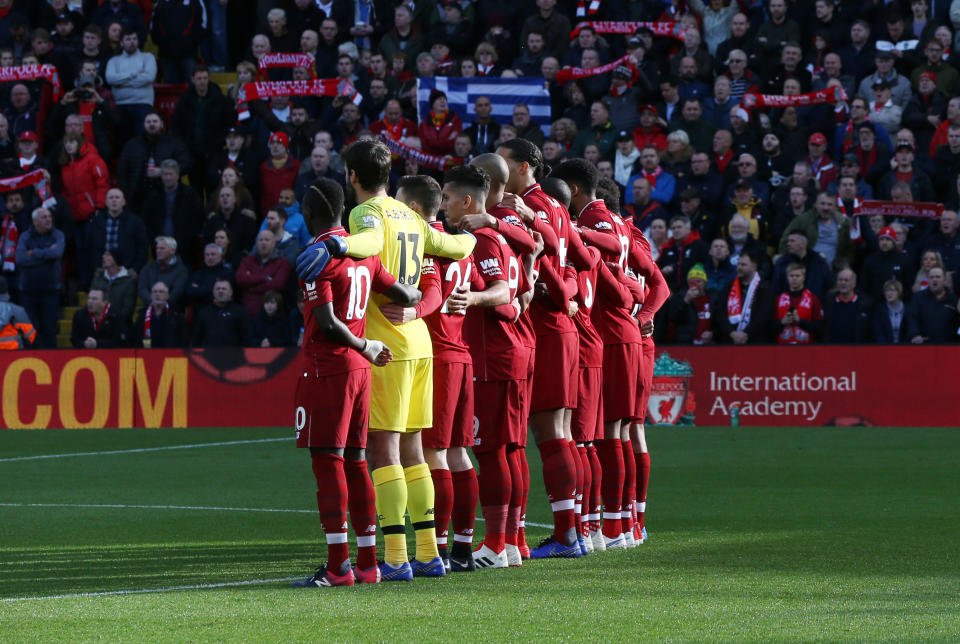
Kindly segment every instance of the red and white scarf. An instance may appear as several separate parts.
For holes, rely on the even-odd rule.
[[[379,137],[395,155],[415,162],[420,165],[437,170],[444,171],[454,166],[462,165],[464,159],[457,157],[447,158],[443,156],[434,155],[430,155],[398,141],[392,139],[381,132]]]
[[[346,96],[355,104],[360,104],[362,97],[356,90],[351,82],[343,79],[316,79],[308,81],[278,81],[245,83],[237,95],[237,105],[250,101],[279,96]]]
[[[901,202],[874,200],[864,200],[860,205],[860,210],[858,214],[866,216],[881,215],[888,217],[914,217],[934,219],[938,219],[944,210],[944,204],[929,202]]]
[[[272,53],[263,55],[258,62],[257,78],[261,80],[268,80],[267,70],[279,68],[305,68],[309,70],[312,78],[316,78],[316,71],[313,58],[309,55],[305,53]]]
[[[0,193],[2,193],[14,191],[37,184],[44,180],[44,176],[42,168],[22,175],[8,178],[0,179]]]
[[[147,309],[145,316],[144,323],[144,338],[147,339],[151,338],[151,325],[154,308],[151,304]],[[169,311],[169,304],[165,304],[163,314],[166,315]]]
[[[632,35],[639,29],[644,28],[650,29],[656,37],[671,37],[682,41],[684,37],[684,32],[677,22],[671,21],[654,22],[632,21],[587,21],[578,23],[569,36],[571,40],[576,38],[582,28],[586,26],[591,26],[597,34],[609,34]]]
[[[747,109],[763,107],[789,107],[806,106],[827,103],[835,103],[839,101],[847,100],[847,96],[843,89],[838,87],[831,87],[826,89],[799,95],[771,95],[751,93],[745,93],[741,100],[742,106]]]
[[[736,325],[737,331],[743,331],[749,324],[751,316],[755,293],[760,281],[759,274],[755,273],[748,286],[745,299],[742,297],[741,286],[741,280],[738,278],[734,280],[728,295],[727,304],[727,312],[729,323]]]
[[[19,235],[13,216],[8,212],[4,217],[0,226],[0,256],[2,256],[2,267],[4,271],[11,272],[15,271],[16,255],[16,251]]]
[[[90,318],[94,328],[94,332],[98,332],[110,308],[110,303],[108,302],[105,307],[99,318],[95,316],[92,312],[88,310],[88,314]]]
[[[562,85],[572,80],[589,77],[611,72],[621,65],[627,66],[633,70],[634,66],[630,60],[630,55],[625,55],[616,60],[606,64],[591,68],[582,68],[578,67],[566,68],[557,71],[556,76],[556,80],[558,84]]]
[[[586,0],[579,0],[575,16],[579,18],[591,16],[597,12],[601,5],[601,0],[590,0],[588,8]]]
[[[477,76],[486,76],[494,70],[495,66],[494,64],[487,65],[479,64],[478,62],[477,66]]]
[[[644,169],[641,169],[641,173],[643,177],[649,182],[651,188],[655,188],[657,181],[658,177],[664,172],[662,167],[658,166],[654,172],[648,172]]]
[[[59,101],[63,93],[62,87],[56,67],[49,64],[43,65],[30,65],[0,68],[0,82],[7,82],[20,80],[25,81],[43,78],[50,82],[53,87],[53,99],[55,102]]]
[[[781,344],[805,344],[811,341],[810,335],[797,324],[784,326],[776,341]],[[809,321],[813,319],[814,296],[810,291],[805,289],[801,294],[796,309],[797,316],[800,320]],[[781,320],[789,311],[793,307],[791,293],[785,292],[779,296],[777,303],[777,319]]]

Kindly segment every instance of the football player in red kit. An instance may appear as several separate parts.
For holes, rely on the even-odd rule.
[[[292,585],[302,587],[327,587],[380,582],[380,571],[377,565],[375,539],[376,513],[373,488],[365,458],[370,390],[370,364],[383,367],[392,357],[389,349],[381,342],[364,338],[366,327],[365,315],[372,291],[383,293],[400,305],[414,305],[420,300],[420,290],[399,283],[383,266],[377,256],[364,259],[338,258],[331,261],[323,275],[313,282],[299,282],[304,294],[303,372],[298,381],[295,396],[295,426],[298,447],[309,447],[318,490],[317,503],[328,549],[328,561],[311,576]],[[339,226],[344,204],[343,191],[335,181],[322,178],[310,185],[303,199],[303,213],[316,243],[332,235],[347,236],[346,230]],[[356,568],[351,568],[347,539],[347,508],[357,537],[358,559]]]
[[[543,463],[544,480],[554,519],[554,534],[530,552],[532,557],[578,557],[582,554],[575,528],[575,497],[576,477],[575,446],[565,438],[565,427],[569,427],[569,411],[577,406],[578,370],[578,334],[566,307],[559,307],[549,298],[536,298],[531,306],[531,317],[537,336],[536,356],[532,393],[530,421]],[[536,179],[543,175],[546,168],[540,149],[525,139],[513,139],[500,145],[496,151],[507,163],[510,174],[507,190],[518,194],[537,217],[547,224],[557,238],[556,253],[546,255],[541,261],[541,273],[546,262],[557,276],[562,276],[569,252],[571,262],[578,268],[587,269],[595,259],[587,251],[570,225],[569,216],[561,204],[544,193]]]
[[[521,481],[514,482],[506,451],[508,445],[519,443],[526,430],[521,418],[521,387],[526,375],[527,357],[518,339],[515,322],[522,311],[529,286],[519,261],[502,235],[488,227],[474,231],[478,241],[473,254],[473,261],[486,287],[483,291],[468,290],[466,286],[454,290],[447,303],[451,313],[466,311],[464,334],[473,359],[474,377],[474,399],[483,403],[475,406],[475,432],[474,451],[479,465],[480,501],[485,523],[484,543],[473,554],[475,565],[480,567],[503,568],[508,566],[506,547],[507,518],[514,485],[521,485]],[[489,176],[481,168],[466,166],[453,169],[446,174],[443,190],[443,205],[449,225],[458,226],[463,216],[483,213],[490,184]]]
[[[453,290],[472,282],[475,271],[471,257],[459,260],[437,257],[425,258],[420,286],[424,295],[417,307],[403,307],[393,304],[383,304],[380,309],[390,321],[401,324],[418,317],[425,318],[432,340],[434,356],[433,426],[422,431],[424,455],[430,468],[435,490],[435,520],[438,549],[448,571],[467,572],[474,570],[472,544],[478,495],[477,475],[466,449],[473,445],[474,411],[472,358],[462,336],[463,313],[451,314],[446,302]],[[443,224],[436,219],[441,203],[441,186],[429,175],[410,175],[400,179],[396,198],[426,220],[432,228],[442,232]],[[448,547],[451,518],[454,532],[452,549]]]
[[[492,228],[504,237],[516,256],[521,259],[529,283],[533,284],[539,251],[536,246],[543,236],[535,230],[528,230],[525,219],[530,221],[534,228],[539,228],[550,234],[545,224],[513,194],[505,194],[506,183],[509,179],[509,170],[503,158],[497,154],[485,153],[471,160],[470,165],[483,169],[490,177],[490,187],[486,203],[486,213],[467,214],[460,221],[460,230],[475,230],[486,227]],[[525,513],[530,484],[529,470],[525,451],[527,434],[523,431],[520,442],[507,445],[507,458],[513,480],[523,482],[513,486],[506,527],[506,550],[509,566],[520,567],[524,558],[529,558],[530,552],[525,540]],[[534,369],[536,338],[530,318],[530,311],[526,308],[517,321],[515,329],[521,337],[521,343],[529,352],[526,379],[521,390],[521,411],[522,425],[526,428],[529,415],[530,393]],[[508,201],[513,208],[505,206]],[[522,217],[515,208],[522,212]]]

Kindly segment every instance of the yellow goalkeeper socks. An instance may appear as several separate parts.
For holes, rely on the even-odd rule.
[[[399,565],[408,562],[406,542],[404,511],[407,505],[408,490],[402,465],[389,465],[372,471],[372,480],[374,485],[376,506],[382,531],[384,536],[385,548],[384,560],[391,565]],[[429,469],[426,474],[429,478]]]
[[[424,463],[403,469],[403,473],[406,480],[407,502],[407,509],[416,534],[416,559],[422,562],[428,562],[439,556],[436,537],[435,524],[435,510],[434,505],[435,493],[429,465]]]

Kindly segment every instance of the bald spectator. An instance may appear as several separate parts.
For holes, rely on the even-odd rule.
[[[212,303],[198,311],[194,324],[192,343],[194,347],[238,347],[245,345],[249,324],[249,315],[246,309],[233,301],[233,288],[229,280],[219,280],[214,283],[212,294]]]
[[[169,303],[170,292],[168,287],[163,281],[158,281],[151,286],[149,303],[138,315],[131,334],[131,338],[135,347],[151,348],[170,348],[187,346],[187,337],[186,326],[183,316],[172,308]]]
[[[242,260],[236,274],[237,285],[242,291],[243,304],[251,318],[256,316],[260,311],[265,293],[271,290],[285,291],[292,270],[291,264],[277,253],[275,235],[269,230],[261,230],[257,236],[255,252]]]
[[[87,229],[88,247],[91,260],[98,267],[104,251],[120,247],[124,248],[125,258],[128,266],[139,272],[147,262],[148,237],[142,220],[127,209],[124,194],[119,188],[113,188],[107,191],[104,209],[97,212],[91,219]]]
[[[847,268],[837,272],[835,289],[825,297],[823,303],[825,324],[824,329],[824,339],[825,343],[844,344],[861,344],[870,341],[872,334],[873,303],[870,298],[857,290],[857,277],[852,269]]]
[[[915,294],[907,308],[907,334],[912,344],[936,344],[955,343],[957,339],[957,328],[958,298],[946,285],[946,276],[943,268],[935,267],[928,271],[929,287]]]

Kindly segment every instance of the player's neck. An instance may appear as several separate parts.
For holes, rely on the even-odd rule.
[[[354,185],[354,189],[357,199],[357,203],[363,203],[373,198],[380,197],[384,197],[388,196],[385,187],[381,187],[374,191],[369,191],[365,190],[358,185]]]
[[[531,176],[522,176],[518,177],[517,188],[517,193],[521,195],[529,189],[533,185],[538,184],[535,178]]]
[[[496,207],[496,206],[502,202],[504,194],[504,189],[502,188],[494,192],[495,191],[491,191],[488,195],[485,205],[485,209],[489,211]]]

